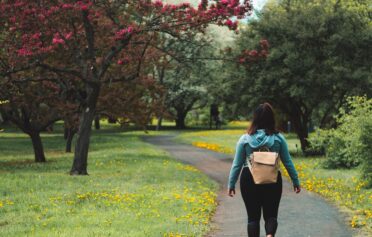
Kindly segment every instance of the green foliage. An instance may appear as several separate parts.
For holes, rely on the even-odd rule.
[[[335,168],[340,167],[349,168],[358,166],[363,161],[371,157],[366,150],[370,143],[367,142],[368,136],[372,137],[368,132],[368,127],[371,122],[372,112],[372,99],[367,99],[367,97],[349,97],[345,106],[340,109],[339,114],[336,119],[338,125],[336,129],[324,130],[320,130],[310,139],[311,145],[314,149],[325,149],[326,153],[327,159],[324,165],[328,168]]]
[[[179,128],[184,128],[186,117],[190,111],[203,108],[207,105],[210,98],[207,94],[207,86],[210,80],[209,73],[206,67],[206,61],[200,59],[212,50],[210,46],[211,39],[206,36],[198,34],[191,39],[185,40],[176,39],[169,37],[164,39],[161,47],[170,53],[173,57],[166,55],[159,58],[157,63],[158,65],[154,65],[153,74],[164,88],[165,92],[162,99],[163,106],[166,110],[162,115],[167,114],[176,119],[176,126]]]
[[[308,153],[315,154],[324,155],[325,153],[325,147],[327,146],[329,139],[329,130],[323,129],[317,129],[316,132],[310,134],[308,139],[309,143],[310,144],[308,150],[307,148]]]
[[[364,125],[361,130],[361,135],[360,139],[363,146],[362,154],[361,159],[362,167],[362,176],[366,182],[369,188],[372,188],[372,136],[372,120],[368,120]]]
[[[267,60],[238,67],[232,63],[229,68],[223,67],[221,71],[225,70],[226,78],[222,81],[223,87],[223,92],[231,110],[231,114],[247,116],[257,104],[267,101],[288,116],[297,131],[300,138],[307,136],[307,128],[311,122],[323,127],[333,123],[333,116],[344,102],[345,96],[364,95],[372,96],[372,74],[370,64],[372,55],[369,50],[372,40],[372,27],[368,13],[368,3],[364,1],[342,1],[324,0],[294,1],[284,0],[282,1],[273,1],[264,9],[260,18],[243,27],[237,39],[233,52],[238,55],[242,50],[255,48],[261,39],[267,39],[270,45],[269,54]]]

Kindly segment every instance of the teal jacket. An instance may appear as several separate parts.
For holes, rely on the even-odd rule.
[[[294,185],[299,186],[300,184],[297,172],[295,168],[288,150],[288,146],[286,141],[283,135],[279,133],[271,135],[266,135],[265,130],[260,128],[256,133],[252,135],[246,134],[242,135],[238,141],[236,147],[235,155],[231,169],[229,177],[228,186],[230,189],[234,189],[239,175],[241,171],[242,167],[247,167],[247,159],[249,159],[249,155],[254,151],[252,150],[262,146],[267,146],[271,151],[279,153],[280,158],[290,177]]]

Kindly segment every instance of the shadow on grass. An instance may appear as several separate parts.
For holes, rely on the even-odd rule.
[[[54,132],[50,133],[48,132],[42,133],[42,140],[47,161],[46,163],[35,163],[33,149],[31,139],[26,135],[15,128],[6,128],[5,131],[0,133],[0,171],[11,172],[68,172],[72,165],[73,154],[64,152],[66,143],[63,137],[62,125],[58,124],[54,126]],[[144,150],[147,145],[140,141],[142,137],[148,136],[144,133],[137,133],[140,129],[136,130],[110,126],[97,130],[93,130],[89,150],[88,169],[93,166],[97,162],[107,163],[114,162],[130,164],[138,162],[159,161],[164,160],[164,155]],[[205,130],[205,127],[188,128],[187,131],[197,131]],[[169,131],[185,131],[176,129],[173,127],[163,127],[164,130],[169,129]]]
[[[5,137],[0,135],[0,171],[13,173],[18,172],[23,173],[28,172],[67,173],[72,166],[73,153],[64,153],[65,141],[61,133],[56,133],[51,136],[42,136],[47,163],[35,163],[31,139],[20,135],[20,133],[11,134],[7,133]],[[144,150],[144,143],[138,141],[140,140],[139,136],[130,133],[126,133],[121,130],[114,130],[114,133],[107,130],[94,131],[89,149],[88,168],[94,167],[96,161],[105,164],[112,162],[119,164],[124,164],[128,165],[136,163],[145,163],[149,161],[164,161],[163,155]]]
[[[71,163],[72,159],[68,159],[65,157],[63,157],[67,159],[50,159],[47,162],[43,163],[35,163],[32,159],[26,160],[16,160],[4,161],[0,161],[0,171],[2,171],[14,173],[19,172],[19,173],[36,172],[52,172],[50,173],[59,172],[65,172],[67,173],[71,167]]]
[[[26,135],[23,136],[20,132],[5,132],[0,135],[0,147],[1,155],[15,155],[26,154],[33,155],[33,149],[31,139]],[[116,140],[128,137],[133,135],[129,134],[125,134],[122,130],[113,130],[109,130],[95,131],[91,138],[92,149],[101,148],[111,144],[113,140]],[[55,152],[59,152],[64,153],[65,145],[66,142],[63,137],[63,133],[46,133],[48,134],[42,133],[42,140],[46,153]]]

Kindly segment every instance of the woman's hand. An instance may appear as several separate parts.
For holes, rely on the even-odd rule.
[[[301,187],[299,186],[294,185],[294,189],[295,193],[298,193],[296,194],[300,193],[301,189]]]
[[[231,198],[232,197],[235,195],[235,189],[228,189],[228,194]]]

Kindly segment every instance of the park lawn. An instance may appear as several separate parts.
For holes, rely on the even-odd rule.
[[[205,148],[219,152],[225,152],[223,153],[233,154],[236,144],[239,139],[246,131],[246,129],[241,127],[234,128],[234,127],[229,125],[228,129],[218,130],[208,130],[185,132],[183,133],[176,138],[178,141],[195,145],[195,146]],[[300,143],[294,134],[290,134],[286,137],[291,154],[300,154]]]
[[[302,186],[308,190],[319,194],[338,206],[340,210],[344,212],[348,217],[349,225],[353,228],[357,229],[362,233],[372,234],[372,190],[364,188],[366,184],[360,177],[360,173],[358,169],[324,169],[321,164],[326,157],[303,157],[300,152],[300,145],[299,141],[294,134],[285,134],[288,144],[290,152],[292,155]],[[242,128],[233,129],[230,127],[224,130],[209,130],[183,133],[178,136],[177,140],[199,147],[229,154],[233,156],[236,144],[241,135],[246,131]],[[282,166],[283,174],[288,177],[288,174]]]
[[[1,236],[115,236],[141,237],[146,236],[201,236],[209,230],[209,221],[216,207],[216,193],[218,185],[193,167],[179,163],[172,159],[164,152],[149,144],[142,142],[139,137],[144,132],[123,132],[112,127],[93,133],[89,156],[88,176],[71,177],[68,173],[72,163],[72,155],[64,153],[64,142],[61,131],[42,135],[48,162],[44,164],[34,164],[30,138],[14,129],[6,129],[0,133],[0,228]]]

